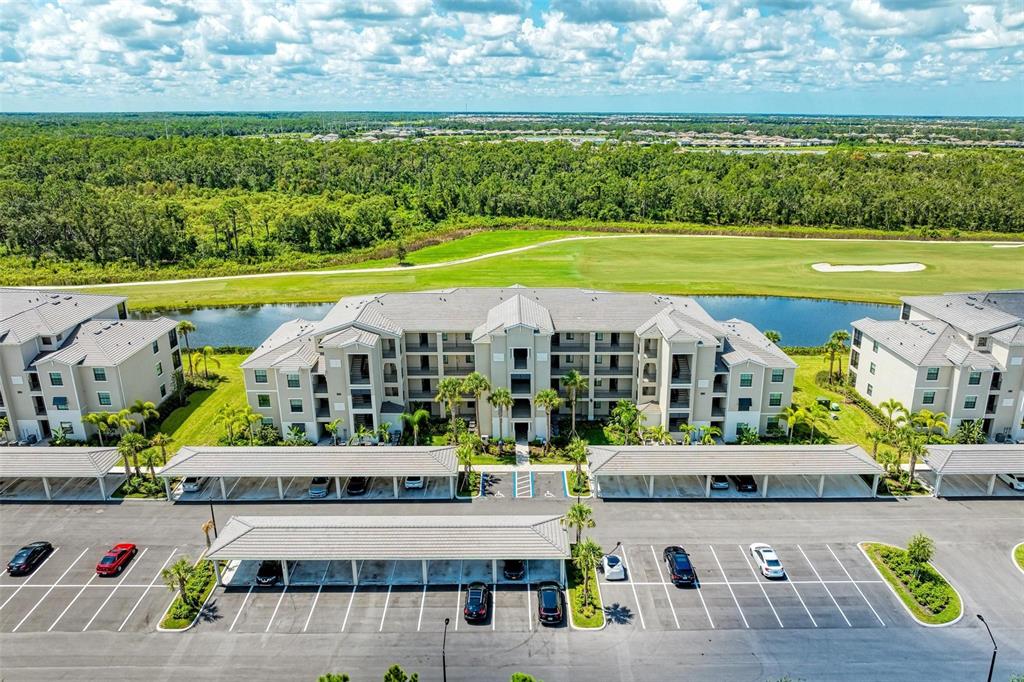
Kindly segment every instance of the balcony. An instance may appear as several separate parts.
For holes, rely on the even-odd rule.
[[[621,364],[617,366],[603,364],[601,365],[595,365],[595,370],[594,374],[598,376],[632,376],[634,372],[634,368],[632,364]]]
[[[352,410],[369,409],[373,407],[372,397],[370,395],[354,394],[351,397],[351,406]]]
[[[327,418],[331,417],[329,407],[319,407],[319,405],[316,409],[315,414],[317,418]]]
[[[419,388],[414,390],[410,390],[407,394],[409,399],[415,401],[433,401],[435,397],[435,393],[432,391],[423,391]]]
[[[631,389],[619,389],[617,390],[597,390],[593,392],[593,398],[600,400],[607,400],[632,399],[632,393]]]
[[[398,373],[394,371],[390,372],[384,372],[383,377],[383,381],[386,383],[398,383]]]
[[[382,358],[392,359],[397,356],[395,342],[392,340],[387,340],[383,342],[382,349]]]
[[[349,381],[350,385],[370,385],[370,371],[368,358],[364,355],[354,355],[350,358]]]
[[[712,394],[726,394],[728,391],[728,382],[727,375],[723,376],[716,376],[712,386]]]
[[[37,374],[29,374],[29,390],[32,392],[41,392],[41,385]]]
[[[725,416],[725,412],[724,408],[716,406],[712,408],[711,415],[713,419],[717,418],[718,419],[723,419]]]
[[[553,337],[551,347],[551,353],[587,353],[590,349],[590,343],[589,334],[575,333],[573,339],[568,339],[558,334]]]
[[[632,353],[634,349],[634,345],[632,337],[628,339],[620,339],[617,343],[607,340],[595,342],[595,351],[601,353]]]
[[[313,386],[313,390],[314,394],[325,394],[329,393],[329,390],[326,378],[322,375],[315,375]]]
[[[682,408],[689,409],[691,400],[690,392],[687,390],[682,391],[672,390],[670,396],[669,408],[676,409]]]
[[[567,375],[570,371],[574,370],[581,374],[585,375],[589,374],[590,370],[589,363],[583,362],[575,362],[571,364],[561,364],[558,366],[553,366],[551,370],[551,375],[554,377],[559,377]]]
[[[510,390],[513,395],[532,395],[532,382],[529,377],[521,378],[513,377],[510,382]]]
[[[658,354],[658,347],[656,343],[654,344],[644,342],[643,353],[646,357],[651,358],[657,358]]]
[[[415,366],[409,367],[407,370],[407,374],[412,377],[421,376],[429,376],[433,377],[439,375],[439,369],[437,365],[432,365],[427,367]]]
[[[472,341],[460,340],[454,341],[456,340],[445,341],[442,343],[443,353],[462,354],[470,354],[475,352],[475,347]]]
[[[411,342],[406,344],[406,353],[437,353],[437,347],[436,342],[434,343],[421,344],[417,342],[413,343]]]
[[[511,411],[511,417],[514,419],[520,419],[531,418],[533,417],[531,404],[529,400],[524,400],[516,400]]]

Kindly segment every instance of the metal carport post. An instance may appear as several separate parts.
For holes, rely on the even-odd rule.
[[[104,477],[100,476],[96,478],[101,492],[102,499],[107,499],[107,495],[105,487],[105,483],[103,478]]]
[[[52,500],[52,493],[48,478],[44,476],[41,480],[42,480],[45,495],[47,500]]]

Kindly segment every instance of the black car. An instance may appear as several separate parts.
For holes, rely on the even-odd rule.
[[[38,541],[22,547],[7,564],[7,570],[10,575],[24,575],[30,573],[37,567],[52,553],[53,549],[52,545],[48,542],[42,541]]]
[[[363,495],[367,492],[368,484],[368,477],[356,476],[348,479],[346,487],[346,494],[353,496],[359,496]]]
[[[563,619],[563,605],[562,592],[559,586],[555,583],[544,583],[539,586],[537,594],[538,600],[538,619],[541,624],[557,625],[562,623]]]
[[[689,557],[685,550],[681,547],[677,546],[669,546],[664,549],[663,556],[664,561],[666,562],[671,582],[675,585],[696,586],[696,575]]]
[[[503,575],[508,580],[520,580],[524,578],[525,574],[525,562],[522,560],[505,560],[503,568]]]
[[[736,489],[740,492],[749,492],[756,493],[758,489],[755,479],[751,476],[747,475],[738,475],[734,476],[730,476],[730,478],[736,486]]]
[[[487,619],[489,610],[490,591],[487,585],[481,582],[475,582],[467,585],[466,599],[464,609],[464,617],[467,622],[479,622]]]
[[[256,584],[262,586],[272,586],[279,582],[283,577],[281,562],[276,560],[264,560],[261,563],[256,576]]]

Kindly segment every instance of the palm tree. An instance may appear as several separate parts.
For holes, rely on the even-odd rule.
[[[219,369],[221,367],[221,363],[215,355],[215,349],[211,346],[205,346],[201,351],[204,370],[204,377],[209,380],[209,374],[208,370],[209,362],[213,362],[214,366]]]
[[[535,400],[536,405],[544,409],[546,417],[546,436],[544,446],[545,455],[549,450],[550,444],[552,437],[552,429],[551,422],[552,412],[563,404],[563,400],[555,390],[550,388],[539,391],[536,395]]]
[[[195,324],[188,320],[182,320],[177,324],[176,329],[177,333],[183,337],[185,342],[186,353],[189,358],[189,373],[194,375],[194,368],[192,364],[192,351],[189,340],[189,334],[194,333],[198,330]]]
[[[672,444],[674,440],[669,431],[664,425],[661,424],[645,428],[644,436],[645,440],[650,440],[662,445],[668,444]]]
[[[919,456],[923,456],[927,452],[924,445],[924,441],[911,427],[907,426],[902,428],[899,434],[899,450],[908,456],[909,464],[908,468],[909,478],[908,484],[912,485],[915,473],[917,460]]]
[[[583,528],[589,529],[595,527],[596,523],[593,517],[593,510],[588,504],[577,502],[571,505],[564,516],[561,520],[562,526],[566,528],[574,528],[576,531],[576,544],[580,543]]]
[[[158,451],[151,449],[147,449],[139,454],[139,457],[143,466],[147,467],[151,479],[155,481],[156,479],[155,466],[160,459]]]
[[[194,377],[199,365],[203,360],[203,355],[201,351],[195,350],[188,353],[189,364],[193,369],[192,376]]]
[[[582,575],[581,595],[583,604],[590,604],[591,600],[590,585],[590,577],[595,570],[603,555],[603,551],[599,544],[590,537],[577,543],[574,549],[573,564]]]
[[[676,428],[682,435],[682,441],[684,445],[691,445],[692,443],[694,434],[699,430],[697,426],[687,423],[682,423]]]
[[[456,427],[456,408],[458,404],[462,399],[462,383],[457,379],[453,377],[445,377],[439,382],[437,390],[434,400],[443,404],[450,418],[450,426],[453,442],[454,444],[458,445],[458,435]]]
[[[716,444],[716,438],[722,438],[723,434],[721,428],[714,426],[707,426],[702,429],[701,445],[712,445]]]
[[[622,440],[624,445],[640,444],[642,438],[644,417],[637,405],[627,400],[619,400],[611,411],[611,419],[608,428],[615,437]]]
[[[195,569],[191,561],[188,557],[182,557],[169,566],[161,570],[161,576],[165,584],[172,592],[176,592],[183,602],[190,606],[194,606],[192,599],[187,590],[187,584],[194,575]]]
[[[976,420],[962,420],[958,426],[954,434],[954,439],[957,443],[964,444],[982,444],[986,442],[987,438],[984,432],[984,427],[983,420],[978,419]]]
[[[829,341],[836,346],[838,355],[838,371],[837,376],[841,378],[843,373],[842,366],[842,359],[848,350],[846,343],[850,338],[850,333],[843,329],[832,332]]]
[[[778,345],[782,339],[781,335],[778,331],[774,330],[767,330],[762,333],[772,343]]]
[[[473,472],[473,458],[476,454],[476,450],[472,443],[466,442],[456,447],[456,455],[458,463],[463,467],[463,472],[468,486],[470,479]]]
[[[215,423],[223,426],[225,430],[229,444],[233,442],[235,434],[234,430],[238,421],[239,411],[234,407],[230,405],[224,405],[218,411],[214,419]]]
[[[8,417],[4,416],[0,416],[0,436],[6,437],[6,435],[10,428],[10,421]],[[102,439],[101,444],[102,446]]]
[[[256,432],[254,426],[262,421],[262,416],[256,412],[251,406],[247,404],[241,410],[237,412],[237,423],[240,428],[244,428],[248,433],[250,446],[254,445]]]
[[[787,426],[788,438],[789,443],[792,444],[793,434],[796,425],[802,422],[804,413],[800,407],[794,405],[790,405],[782,410],[779,415],[785,422]]]
[[[309,440],[305,432],[299,427],[293,424],[288,430],[286,439],[285,440],[285,445],[294,446],[302,446],[309,445]],[[362,427],[362,428],[365,433],[365,427]]]
[[[807,409],[805,407],[805,414],[804,421],[810,428],[810,441],[813,445],[815,430],[822,431],[830,418],[830,414],[822,405],[816,404]]]
[[[211,547],[210,532],[215,528],[214,524],[212,520],[207,520],[202,524],[201,529],[204,534],[207,548],[208,551]]]
[[[123,409],[115,413],[111,413],[108,419],[108,423],[115,428],[120,430],[123,437],[134,431],[138,424],[135,420],[131,418],[131,411],[128,409]]]
[[[912,416],[911,423],[924,429],[927,444],[932,442],[932,436],[937,433],[944,435],[948,433],[948,425],[946,422],[946,416],[944,412],[933,412],[927,409],[923,409]]]
[[[909,412],[903,404],[894,398],[891,398],[880,403],[878,407],[885,417],[886,421],[886,431],[890,433],[897,427],[905,423]]]
[[[139,464],[138,455],[149,446],[149,442],[141,435],[136,433],[127,433],[121,439],[118,445],[119,454],[124,458],[126,471],[131,463],[135,471],[136,476],[141,477],[141,469]]]
[[[333,445],[337,446],[338,442],[338,429],[344,424],[346,420],[342,418],[338,418],[328,422],[325,426],[326,430],[330,433]]]
[[[148,436],[146,424],[147,419],[158,417],[159,413],[154,403],[150,401],[144,401],[140,400],[135,400],[129,409],[131,413],[140,415],[141,419],[141,425],[144,436]]]
[[[467,376],[463,381],[461,387],[462,393],[472,395],[474,399],[474,413],[476,425],[476,436],[481,438],[480,404],[483,394],[491,391],[491,386],[488,378],[479,372],[475,371]]]
[[[579,394],[587,390],[589,386],[589,380],[578,372],[576,369],[571,369],[561,380],[562,386],[566,389],[568,396],[568,400],[571,410],[571,435],[576,435],[576,405]]]
[[[878,452],[879,444],[882,443],[888,442],[888,435],[883,429],[874,429],[867,434],[867,436],[872,442],[872,458],[876,460],[878,459]]]
[[[94,412],[85,415],[82,421],[96,428],[100,446],[104,446],[103,434],[109,430],[110,426],[109,420],[111,416],[109,412]]]
[[[389,443],[391,436],[390,432],[391,424],[387,422],[379,424],[375,431],[376,437],[378,442]]]
[[[582,473],[582,465],[587,462],[588,453],[587,448],[588,442],[577,437],[573,436],[563,453],[568,460],[574,464],[578,483]]]
[[[504,419],[506,412],[510,411],[514,404],[514,400],[509,389],[500,387],[493,390],[488,397],[489,403],[498,411],[499,425],[499,444],[503,444],[504,440]]]
[[[354,435],[349,440],[349,444],[355,443],[360,444],[374,436],[374,431],[367,428],[365,424],[361,423],[357,425]]]
[[[430,416],[430,412],[423,408],[419,408],[410,413],[402,413],[400,417],[403,423],[409,426],[412,432],[414,441],[414,446],[418,446],[418,439],[420,430],[424,424],[428,423]]]
[[[150,445],[159,449],[161,454],[161,465],[165,465],[167,461],[166,447],[174,441],[174,439],[165,433],[158,431],[150,441]]]

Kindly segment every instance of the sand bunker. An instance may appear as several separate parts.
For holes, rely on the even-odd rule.
[[[822,272],[912,272],[924,270],[926,266],[923,264],[914,262],[912,263],[907,263],[876,265],[833,265],[829,263],[816,263],[811,266],[815,271]]]

